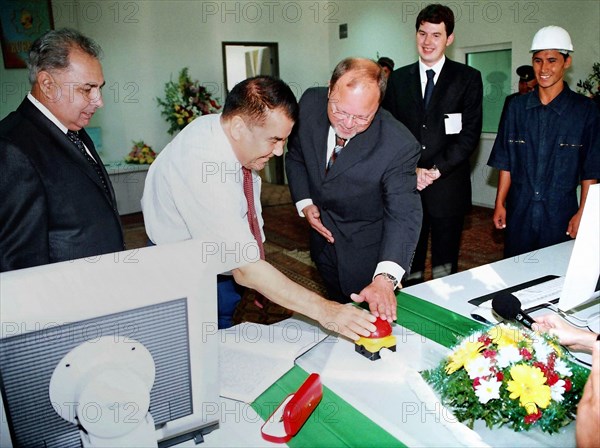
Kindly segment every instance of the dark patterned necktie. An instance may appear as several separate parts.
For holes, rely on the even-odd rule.
[[[89,163],[94,169],[97,174],[98,178],[101,183],[107,197],[111,197],[106,181],[99,165],[90,155],[87,151],[82,141],[79,137],[78,132],[69,130],[67,132],[67,136],[72,143],[76,146]]]
[[[326,173],[330,170],[333,164],[341,151],[344,147],[346,143],[346,140],[336,135],[336,146],[335,146],[326,166]]]
[[[434,87],[434,81],[435,71],[431,69],[427,70],[426,69],[427,81],[424,94],[424,104],[426,110],[427,108],[433,93]]]
[[[258,245],[260,253],[260,257],[263,261],[265,259],[264,248],[261,234],[256,212],[254,201],[252,173],[250,169],[242,167],[243,175],[243,191],[247,202],[248,208],[247,218],[251,232]]]

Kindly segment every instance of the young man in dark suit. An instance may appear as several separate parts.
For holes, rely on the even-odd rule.
[[[483,90],[480,72],[463,64],[452,61],[445,57],[445,50],[454,41],[454,16],[451,9],[442,5],[434,4],[426,7],[419,13],[416,22],[416,38],[419,61],[394,71],[388,81],[387,93],[382,106],[388,110],[409,129],[421,144],[421,153],[417,168],[417,183],[423,206],[423,223],[410,277],[407,284],[423,281],[429,233],[431,233],[432,273],[435,278],[457,272],[460,241],[465,215],[471,207],[471,187],[469,158],[477,147],[482,127],[482,100]]]
[[[300,99],[300,117],[289,139],[286,167],[290,189],[300,215],[305,217],[311,226],[311,255],[322,276],[330,298],[342,302],[353,300],[368,302],[372,313],[391,320],[396,318],[396,300],[394,292],[410,266],[421,224],[421,207],[416,186],[416,164],[419,153],[419,144],[406,128],[380,107],[386,85],[384,71],[373,60],[348,58],[339,63],[333,73],[328,88],[310,88]]]
[[[103,106],[101,91],[104,80],[99,58],[101,50],[96,43],[74,30],[63,29],[49,32],[34,42],[30,51],[29,78],[32,85],[31,91],[17,109],[0,122],[0,260],[0,272],[86,257],[124,250],[122,230],[113,190],[108,175],[90,138],[84,129],[97,109]]]

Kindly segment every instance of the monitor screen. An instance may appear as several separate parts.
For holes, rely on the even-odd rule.
[[[590,185],[579,228],[571,255],[558,305],[561,310],[568,311],[589,300],[598,297],[598,286],[600,274],[600,184]]]

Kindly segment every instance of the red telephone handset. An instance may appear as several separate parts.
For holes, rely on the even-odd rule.
[[[322,398],[322,385],[318,374],[312,373],[294,394],[290,394],[286,398],[263,425],[261,429],[261,433],[263,438],[268,441],[278,443],[284,443],[290,440],[301,428],[320,402]]]

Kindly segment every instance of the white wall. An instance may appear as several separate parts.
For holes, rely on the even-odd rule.
[[[323,1],[246,1],[146,0],[142,1],[52,0],[56,28],[70,25],[97,40],[105,51],[103,66],[107,84],[104,90],[105,107],[96,114],[91,125],[103,127],[104,161],[120,160],[128,153],[132,140],[142,139],[159,151],[171,138],[167,133],[168,125],[160,115],[155,98],[162,95],[164,84],[171,76],[175,79],[180,69],[188,65],[191,76],[211,88],[222,101],[224,95],[221,41],[262,41],[279,43],[280,76],[291,85],[298,97],[308,87],[326,84],[333,66],[342,58],[353,55],[375,58],[378,52],[395,60],[397,67],[413,62],[417,57],[414,42],[414,23],[419,10],[429,2],[386,0],[357,1],[353,0]],[[543,26],[553,24],[562,26],[570,32],[576,49],[568,80],[574,89],[577,80],[586,78],[594,62],[600,61],[600,3],[596,0],[565,1],[545,0],[529,1],[464,1],[444,2],[453,8],[457,16],[456,39],[447,56],[462,61],[464,50],[475,46],[506,43],[513,48],[513,68],[530,61],[529,46],[534,33]],[[493,176],[485,165],[494,135],[482,139],[479,152],[475,157],[473,202],[492,206],[495,189]],[[0,119],[16,108],[29,88],[26,70],[6,70],[1,68]],[[338,37],[338,25],[348,23],[349,37],[341,41]],[[514,73],[513,86],[518,82]]]
[[[155,98],[163,95],[164,85],[172,75],[175,80],[181,67],[188,66],[190,75],[214,91],[222,103],[224,96],[224,80],[221,41],[254,41],[279,42],[280,75],[292,88],[298,96],[307,88],[316,85],[325,85],[330,73],[328,45],[328,27],[316,17],[313,2],[220,2],[187,0],[183,1],[102,1],[80,0],[73,15],[75,2],[68,0],[53,0],[55,27],[70,26],[93,38],[103,47],[105,55],[102,61],[106,83],[104,90],[105,107],[97,112],[90,125],[102,127],[103,137],[103,160],[107,161],[120,160],[129,152],[132,140],[144,140],[156,150],[162,149],[172,137],[167,134],[168,125],[160,114]],[[0,70],[3,86],[0,107],[0,119],[18,106],[28,89],[26,70]]]

